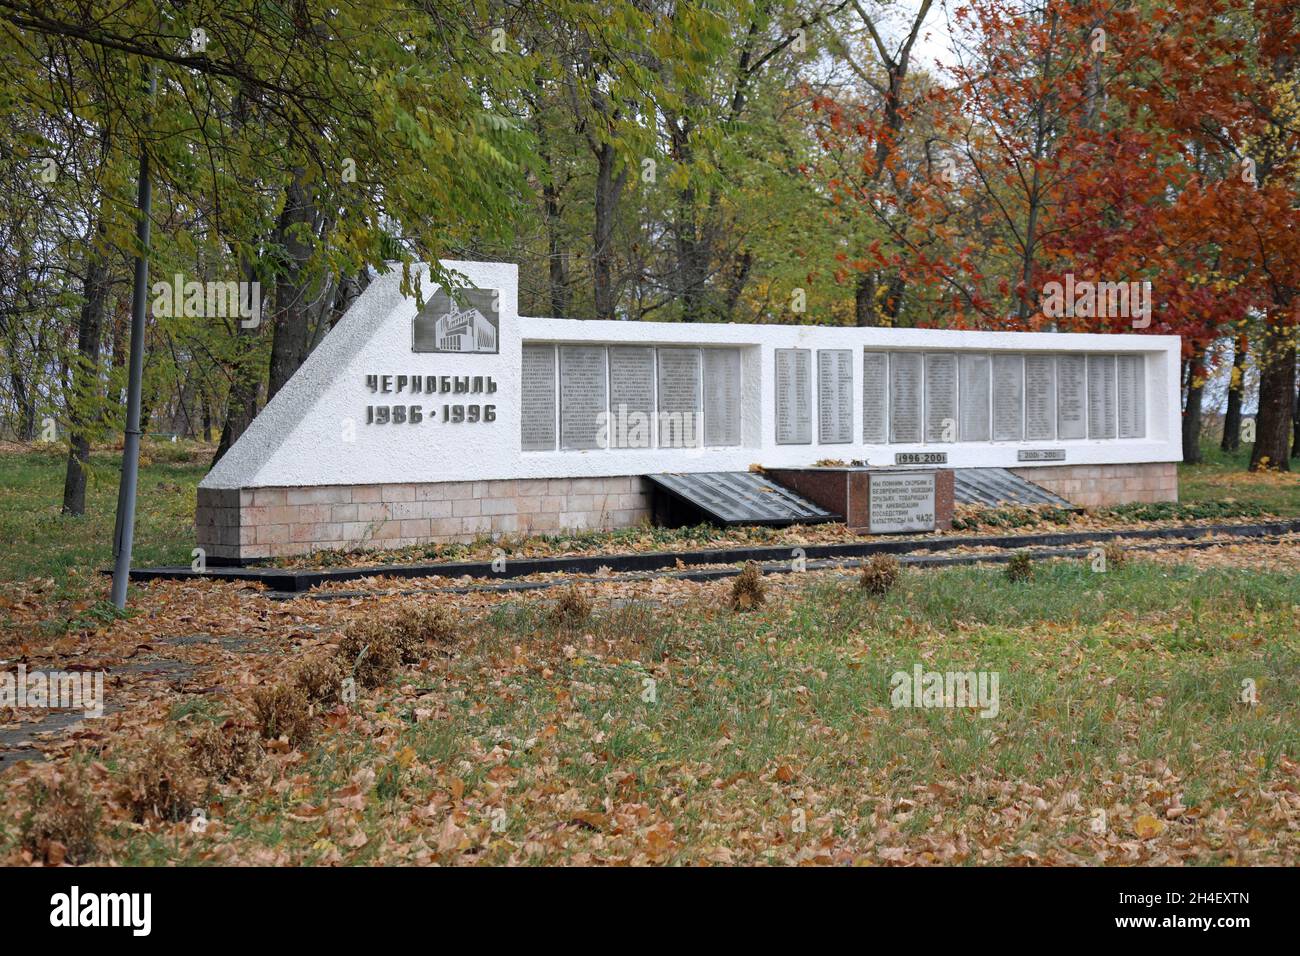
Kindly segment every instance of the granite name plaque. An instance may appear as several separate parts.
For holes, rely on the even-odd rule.
[[[776,444],[812,444],[811,352],[805,349],[775,349]]]
[[[1082,355],[1060,355],[1057,360],[1057,437],[1063,440],[1086,438],[1086,384],[1087,374],[1086,357]]]
[[[863,394],[863,442],[884,444],[889,440],[888,435],[889,409],[888,352],[864,352]]]
[[[551,345],[525,345],[522,349],[521,418],[521,446],[523,451],[553,451],[556,447],[556,384],[555,347]]]
[[[1024,359],[1025,393],[1025,428],[1024,439],[1029,440],[1054,440],[1056,436],[1056,357],[1049,355],[1026,355]]]
[[[683,348],[660,348],[657,355],[658,373],[658,443],[661,448],[695,447],[699,445],[701,408],[701,358],[699,349]]]
[[[925,359],[925,443],[955,442],[957,438],[957,355],[950,353],[926,353]]]
[[[922,441],[922,397],[923,357],[919,353],[891,353],[889,364],[890,372],[890,422],[892,443],[913,443]]]
[[[601,440],[606,434],[607,384],[607,360],[605,347],[575,346],[560,346],[560,429],[561,447],[566,450],[588,450],[602,447]]]
[[[703,350],[704,426],[704,445],[709,446],[736,446],[741,444],[741,352],[735,348],[711,348]]]
[[[869,533],[890,533],[935,530],[935,497],[936,477],[934,472],[905,474],[871,473],[869,481]]]
[[[1025,386],[1025,361],[1023,355],[994,355],[992,362],[992,440],[997,441],[1019,441],[1024,438]]]
[[[853,439],[853,351],[845,349],[818,350],[819,442],[824,444],[851,443]]]
[[[976,354],[962,354],[959,361],[959,435],[961,441],[989,441],[991,436],[991,361],[989,356]]]
[[[1146,434],[1145,372],[1146,356],[1140,355],[1122,355],[1118,357],[1117,379],[1118,385],[1118,437],[1122,439],[1144,438]]]
[[[1088,437],[1095,439],[1109,439],[1116,437],[1116,390],[1115,357],[1111,355],[1089,355],[1087,359],[1088,375]]]
[[[650,347],[609,346],[609,375],[610,409],[609,448],[650,448],[654,442],[655,394],[655,362],[654,349]]]

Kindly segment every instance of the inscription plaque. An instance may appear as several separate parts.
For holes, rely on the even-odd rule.
[[[919,473],[903,474],[871,473],[869,481],[869,532],[874,533],[888,533],[935,530],[935,473]]]
[[[1089,355],[1087,360],[1088,368],[1088,438],[1108,439],[1116,437],[1116,388],[1115,357],[1111,355]]]
[[[947,452],[899,452],[894,454],[894,463],[898,465],[935,464],[947,464]]]
[[[1052,440],[1056,438],[1056,362],[1054,356],[1026,355],[1024,359],[1025,381],[1025,440]]]
[[[900,353],[891,353],[889,364],[890,374],[890,434],[892,443],[907,443],[920,442],[922,437],[922,356],[917,353]]]
[[[556,386],[555,347],[548,345],[525,345],[522,349],[521,419],[521,446],[523,451],[553,451],[556,447]]]
[[[991,390],[990,371],[991,361],[989,356],[974,354],[962,354],[959,361],[959,432],[961,441],[989,441],[991,436]]]
[[[776,439],[777,444],[812,444],[811,412],[811,353],[804,349],[775,349]]]
[[[1017,451],[1017,460],[1024,462],[1057,461],[1064,461],[1066,457],[1065,449],[1022,449]]]
[[[1144,438],[1146,433],[1145,384],[1145,355],[1120,355],[1118,359],[1117,379],[1118,383],[1118,438]]]
[[[606,429],[606,408],[607,360],[605,347],[573,346],[561,346],[560,351],[560,439],[562,448],[568,450],[582,450],[600,448]]]
[[[695,447],[699,444],[701,408],[700,374],[701,366],[700,349],[664,348],[658,350],[658,442],[660,447]]]
[[[1057,436],[1062,440],[1086,438],[1086,357],[1082,355],[1062,355],[1057,358]]]
[[[704,424],[704,445],[709,446],[735,446],[741,444],[741,354],[738,348],[711,348],[703,350]]]
[[[888,442],[889,400],[888,367],[888,353],[878,352],[864,352],[863,400],[863,441],[867,443],[884,443]]]
[[[609,448],[647,448],[653,445],[653,427],[655,407],[654,350],[649,347],[609,346],[609,376],[610,410]]]
[[[1025,361],[1022,355],[995,355],[992,360],[992,440],[997,441],[1019,441],[1024,438],[1025,390]]]
[[[957,437],[957,355],[950,353],[928,353],[925,357],[925,443],[954,442]]]
[[[853,354],[851,350],[818,350],[819,426],[818,430],[819,442],[824,444],[849,443],[853,442],[853,423],[852,419],[853,397]]]

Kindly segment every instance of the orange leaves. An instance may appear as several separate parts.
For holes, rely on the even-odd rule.
[[[1145,840],[1154,838],[1164,831],[1165,823],[1150,814],[1143,814],[1134,821],[1134,833],[1141,839]]]

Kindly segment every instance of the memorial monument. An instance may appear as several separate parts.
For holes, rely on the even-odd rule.
[[[477,536],[630,526],[651,516],[647,474],[804,469],[828,458],[881,470],[1004,467],[1081,506],[1175,498],[1175,463],[1181,459],[1178,336],[1028,333],[768,325],[588,321],[518,316],[515,265],[446,261],[457,278],[454,293],[434,287],[421,268],[423,307],[402,292],[397,271],[375,280],[199,486],[197,540],[212,563],[239,562],[330,548],[382,548],[473,539]],[[914,497],[909,514],[924,510],[926,488],[881,474],[875,480],[891,501]],[[879,502],[877,530],[909,530],[912,522]]]

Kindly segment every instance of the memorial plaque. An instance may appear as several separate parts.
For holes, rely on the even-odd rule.
[[[1146,434],[1145,383],[1145,356],[1140,355],[1122,355],[1118,357],[1117,379],[1118,383],[1118,437],[1122,439],[1144,438]]]
[[[863,442],[885,444],[888,440],[889,404],[888,367],[888,353],[878,352],[864,352],[863,408]]]
[[[577,346],[560,346],[560,448],[567,450],[583,450],[600,448],[607,428],[607,360],[605,347]]]
[[[1115,355],[1089,355],[1087,359],[1088,379],[1088,438],[1111,439],[1116,437],[1116,388]]]
[[[1056,436],[1056,357],[1049,355],[1025,355],[1024,360],[1025,392],[1025,440],[1054,440]]]
[[[922,356],[917,353],[897,352],[890,355],[890,434],[892,443],[909,443],[920,442],[922,438]]]
[[[849,443],[853,441],[852,409],[853,405],[853,352],[849,350],[818,350],[819,428],[819,442],[824,444]]]
[[[654,436],[653,424],[655,411],[654,349],[650,347],[609,346],[609,377],[610,409],[609,448],[648,448],[653,446]]]
[[[1024,406],[1025,364],[1023,355],[994,355],[992,362],[993,393],[992,402],[992,440],[997,441],[1021,441],[1024,437]]]
[[[660,348],[658,352],[658,441],[660,448],[695,447],[699,445],[701,408],[701,358],[699,349],[681,348]]]
[[[935,474],[931,472],[898,473],[871,473],[869,481],[869,533],[888,533],[935,530]]]
[[[522,349],[521,416],[521,446],[523,451],[553,451],[556,447],[556,386],[555,347],[550,345],[525,345]]]
[[[777,444],[812,444],[811,386],[811,353],[805,349],[775,349],[776,440]]]
[[[961,441],[989,441],[991,436],[991,361],[989,356],[976,354],[962,354],[959,361],[959,433]]]
[[[1082,355],[1062,355],[1057,357],[1057,437],[1063,440],[1085,438],[1087,434],[1086,423],[1086,357]]]
[[[925,443],[954,442],[957,436],[957,356],[952,353],[926,353],[925,359]]]
[[[947,464],[948,452],[896,452],[894,456],[894,464],[899,465],[913,465],[922,464],[926,465],[941,464]]]
[[[1023,462],[1064,461],[1066,457],[1065,449],[1022,449],[1017,451],[1017,460]]]
[[[736,348],[709,348],[703,350],[704,423],[704,446],[736,446],[741,444],[741,351]]]

